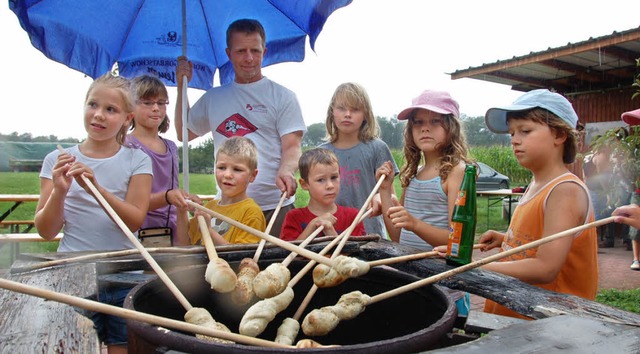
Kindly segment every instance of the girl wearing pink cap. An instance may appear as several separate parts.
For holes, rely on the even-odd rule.
[[[438,245],[447,245],[449,233],[449,223],[457,194],[463,179],[465,164],[470,161],[467,156],[468,148],[460,126],[458,104],[447,92],[427,90],[413,100],[413,104],[398,115],[398,119],[408,121],[404,131],[405,145],[403,150],[405,162],[400,171],[400,179],[403,192],[399,203],[391,202],[392,178],[387,178],[380,188],[380,192],[385,223],[391,240],[427,251]],[[386,164],[377,170],[377,176],[385,175],[393,176],[390,164]]]
[[[429,252],[434,247],[447,244],[449,235],[449,223],[464,174],[465,164],[470,161],[467,156],[468,148],[460,125],[458,104],[447,92],[427,90],[414,99],[411,106],[400,113],[398,119],[408,121],[404,133],[405,142],[404,153],[405,164],[401,168],[399,176],[403,190],[399,203],[390,197],[393,186],[393,178],[387,177],[380,187],[380,194],[384,219],[388,234],[393,241]],[[469,307],[469,295],[454,290],[451,294],[456,301],[459,316],[467,316]],[[377,178],[383,175],[393,177],[392,162],[386,162],[376,173]]]

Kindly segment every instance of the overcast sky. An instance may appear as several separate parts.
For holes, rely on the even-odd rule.
[[[262,70],[265,75],[295,91],[299,98],[307,125],[324,121],[330,97],[339,84],[350,81],[361,83],[371,96],[374,114],[391,118],[404,108],[424,89],[448,90],[460,103],[461,113],[470,116],[483,115],[491,106],[511,103],[519,94],[507,86],[470,79],[451,80],[448,73],[542,50],[626,30],[640,26],[640,6],[637,0],[611,0],[603,3],[549,0],[527,1],[494,1],[354,0],[352,4],[335,12],[328,20],[316,43],[315,53],[309,49],[304,63],[281,63]],[[83,139],[86,135],[82,121],[83,100],[91,80],[83,74],[52,61],[31,46],[28,37],[5,2],[0,11],[0,25],[5,41],[0,62],[4,87],[3,98],[3,115],[0,133],[7,134],[13,132]],[[176,89],[169,86],[170,99],[169,116],[173,116]],[[192,104],[204,91],[190,89],[189,96]],[[166,137],[176,141],[176,135],[171,128]]]

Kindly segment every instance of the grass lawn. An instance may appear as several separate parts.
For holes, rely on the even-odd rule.
[[[0,194],[39,194],[39,178],[37,172],[23,172],[19,173],[7,172],[0,172]],[[502,218],[502,204],[493,200],[489,201],[487,197],[480,197],[477,202],[478,207],[477,214],[477,227],[476,232],[477,236],[488,229],[501,230],[507,230],[507,221]],[[640,289],[624,291],[605,289],[599,293],[596,301],[620,308],[629,311],[640,313]],[[214,175],[190,174],[190,188],[192,193],[201,194],[216,194],[215,180]],[[54,252],[57,248],[57,241],[56,242],[25,243],[20,246],[20,252]],[[24,220],[32,219],[35,211],[36,203],[25,203],[16,209],[7,219]],[[11,265],[12,250],[7,244],[0,246],[0,268],[7,268]],[[309,197],[307,192],[298,187],[296,195],[296,207],[307,205]],[[7,210],[13,203],[0,203],[0,212]],[[401,191],[397,177],[394,184],[398,197]],[[0,228],[0,233],[10,231]]]

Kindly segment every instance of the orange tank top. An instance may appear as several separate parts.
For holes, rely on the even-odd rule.
[[[574,236],[573,243],[566,260],[555,280],[545,284],[534,284],[535,286],[560,293],[571,294],[594,301],[597,292],[598,282],[597,237],[595,228],[591,228]],[[541,238],[543,234],[545,205],[549,195],[554,188],[561,183],[578,183],[588,195],[588,191],[585,185],[574,175],[570,173],[566,173],[551,181],[543,188],[530,198],[524,198],[516,208],[500,251],[511,249],[518,246],[532,242]],[[487,299],[484,312],[514,317],[530,319]],[[534,248],[504,258],[500,261],[510,261],[535,257],[538,249]],[[594,221],[593,207],[589,206],[588,215],[585,223]]]

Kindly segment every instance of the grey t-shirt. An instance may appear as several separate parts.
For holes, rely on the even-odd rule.
[[[335,147],[329,142],[324,143],[318,146],[332,151],[338,156],[340,167],[340,192],[336,200],[337,205],[354,207],[360,209],[375,186],[377,182],[375,175],[376,171],[384,162],[389,161],[393,162],[395,174],[399,172],[398,168],[386,143],[379,139],[375,139],[368,142],[361,142],[353,147],[348,149],[339,149]],[[377,234],[387,238],[384,222],[381,216],[364,219],[364,223],[367,234]]]

